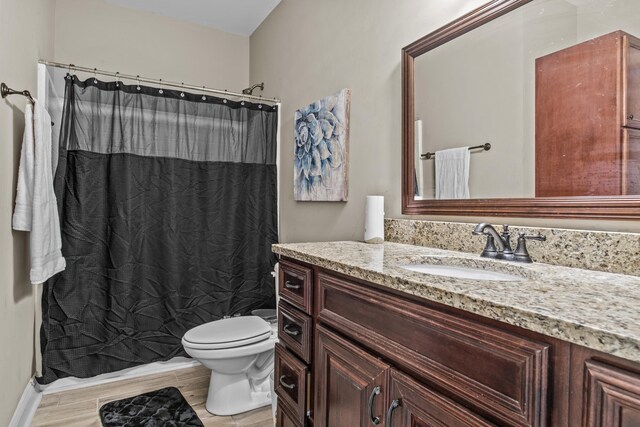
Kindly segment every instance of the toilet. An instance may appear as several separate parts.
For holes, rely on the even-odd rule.
[[[182,345],[187,353],[212,371],[205,408],[212,414],[226,416],[237,414],[272,404],[270,377],[274,367],[274,350],[277,339],[277,325],[268,322],[257,316],[243,316],[218,320],[198,326],[186,332],[182,339]]]

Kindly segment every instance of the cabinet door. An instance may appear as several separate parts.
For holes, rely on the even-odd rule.
[[[640,427],[640,374],[634,373],[593,360],[589,360],[584,363],[585,373],[585,379],[583,423],[583,427]]]
[[[632,129],[623,129],[623,149],[624,153],[623,158],[623,195],[636,195],[640,194],[640,130]],[[640,93],[640,86],[638,91]]]
[[[351,427],[384,426],[385,401],[388,394],[387,386],[389,366],[372,355],[319,325],[316,334],[315,385],[315,410],[314,423],[315,427],[330,427],[347,426]]]
[[[623,122],[624,126],[640,129],[640,40],[626,34],[624,44],[625,50],[624,54],[625,62],[623,70],[624,70],[624,75],[625,106],[624,111],[625,116]]]
[[[386,417],[387,427],[484,427],[493,425],[463,406],[441,395],[418,383],[410,377],[392,368],[390,378],[390,404],[388,408]]]

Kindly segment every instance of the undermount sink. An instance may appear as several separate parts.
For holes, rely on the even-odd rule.
[[[443,276],[453,278],[478,280],[491,281],[521,281],[526,278],[511,274],[493,271],[480,268],[468,267],[453,265],[431,264],[410,264],[408,265],[402,265],[401,268],[412,271],[432,275]]]

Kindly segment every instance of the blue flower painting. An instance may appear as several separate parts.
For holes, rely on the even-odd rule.
[[[344,89],[336,94],[324,98],[296,111],[295,116],[294,171],[294,197],[296,201],[347,201],[348,191],[348,160],[350,89]]]

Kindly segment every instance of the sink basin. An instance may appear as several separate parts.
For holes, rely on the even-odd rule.
[[[478,280],[491,281],[520,281],[525,279],[520,276],[478,268],[451,265],[433,264],[410,264],[408,265],[402,265],[401,268],[412,271],[432,275],[443,276],[453,278]]]

